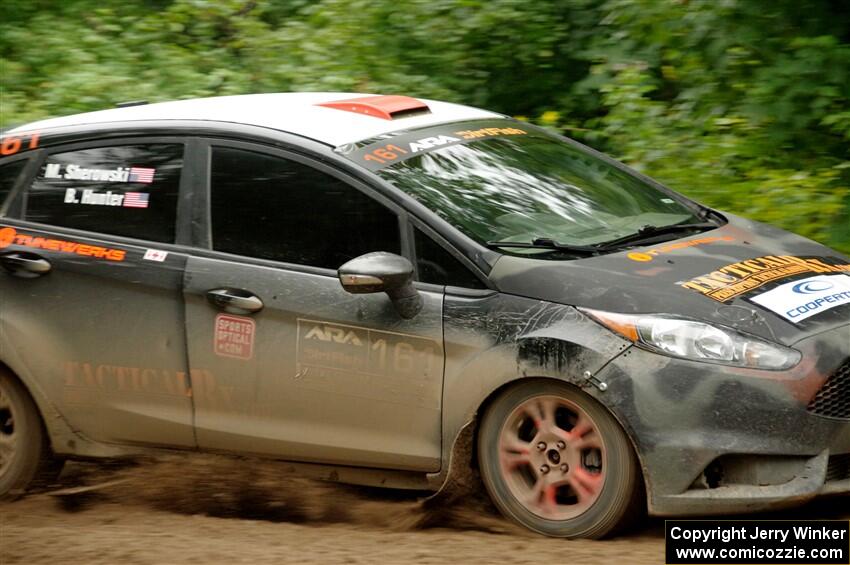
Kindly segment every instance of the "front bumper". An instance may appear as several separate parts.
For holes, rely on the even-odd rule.
[[[597,396],[612,410],[634,440],[646,479],[650,513],[658,515],[712,514],[759,511],[798,504],[822,494],[850,493],[850,418],[827,417],[810,412],[806,408],[827,380],[845,363],[850,363],[850,324],[811,337],[793,345],[803,353],[803,360],[791,370],[778,372],[736,368],[672,359],[631,346],[595,376],[609,387]]]

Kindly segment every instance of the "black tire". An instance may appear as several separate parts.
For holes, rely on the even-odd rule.
[[[31,487],[44,485],[56,477],[61,470],[62,462],[53,457],[39,412],[26,390],[15,378],[0,369],[0,444],[0,494],[0,500],[12,500],[21,496]]]
[[[644,512],[646,503],[640,467],[629,439],[613,416],[599,402],[575,387],[558,381],[534,379],[511,387],[491,404],[484,415],[478,433],[478,459],[483,482],[493,502],[506,517],[536,532],[552,537],[598,539],[621,531]],[[533,435],[532,445],[540,452],[520,450],[523,462],[505,466],[502,459],[513,454],[499,447],[521,431],[525,423],[515,424],[528,414],[528,408],[549,401],[552,423],[569,417],[571,406],[576,414],[583,411],[593,424],[593,437],[600,445],[598,458],[598,489],[582,503],[570,483],[551,487],[553,493],[544,506],[545,495],[537,499],[536,487],[545,488],[543,480],[563,482],[571,471],[565,450],[563,461],[538,439],[544,437],[540,429],[549,429],[537,421],[525,436]],[[518,479],[533,473],[533,477],[526,479],[533,494],[523,502],[517,495]],[[579,461],[582,466],[592,448],[578,447],[570,455],[570,461]],[[557,459],[545,476],[537,459],[547,454]],[[562,503],[561,489],[566,489],[566,503]],[[566,518],[558,517],[561,508],[566,508]],[[584,440],[576,440],[575,445],[584,445]],[[586,468],[580,470],[583,477],[588,472]],[[535,458],[528,464],[524,458]],[[564,473],[561,477],[555,477],[556,472]],[[570,517],[570,511],[578,514]]]

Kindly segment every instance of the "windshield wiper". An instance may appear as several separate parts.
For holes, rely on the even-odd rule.
[[[550,238],[536,238],[529,242],[501,241],[490,241],[486,242],[487,246],[493,248],[500,248],[505,247],[512,248],[539,249],[548,249],[567,252],[582,255],[596,255],[600,253],[600,249],[595,246],[572,245],[559,243]]]
[[[703,230],[716,228],[718,224],[707,222],[680,224],[661,226],[646,225],[639,229],[636,233],[602,243],[587,245],[573,245],[561,243],[549,238],[536,238],[529,242],[503,241],[487,241],[486,246],[493,248],[508,247],[530,249],[548,249],[567,252],[585,256],[593,256],[609,252],[623,245],[634,244],[653,239],[661,235],[696,230]]]
[[[635,233],[622,237],[598,244],[598,249],[602,251],[608,250],[630,244],[636,244],[654,239],[658,236],[695,230],[702,230],[713,229],[718,227],[717,223],[705,222],[696,223],[676,224],[661,226],[646,225],[642,227]]]

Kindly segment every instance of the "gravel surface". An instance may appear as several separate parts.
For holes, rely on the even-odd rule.
[[[647,519],[636,531],[612,540],[598,541],[548,539],[531,534],[501,519],[486,499],[477,495],[449,508],[422,504],[422,494],[351,487],[284,477],[275,463],[192,455],[160,457],[129,466],[107,466],[75,463],[68,465],[55,489],[0,506],[0,563],[300,563],[589,563],[663,563],[663,520]],[[804,508],[765,517],[850,518],[850,497],[835,497],[819,501]],[[108,483],[101,489],[75,494],[57,495],[57,490]]]

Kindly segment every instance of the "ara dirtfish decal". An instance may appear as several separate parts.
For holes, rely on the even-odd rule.
[[[294,382],[299,388],[398,403],[433,407],[439,407],[440,397],[430,392],[439,389],[438,383],[442,377],[443,361],[442,345],[437,341],[421,336],[324,321],[298,318],[297,323],[296,362]]]
[[[751,301],[779,315],[789,321],[796,323],[836,307],[850,304],[850,276],[843,274],[837,275],[822,275],[786,283],[749,299]]]
[[[682,287],[695,291],[720,302],[726,302],[775,281],[803,274],[821,274],[850,272],[850,265],[836,258],[783,256],[764,256],[733,263],[720,268],[715,271],[678,283]]]
[[[476,129],[458,129],[458,125],[444,126],[390,136],[382,136],[380,140],[358,147],[354,144],[340,147],[335,150],[372,171],[376,171],[424,153],[453,145],[468,143],[489,138],[525,135],[529,132],[516,125],[505,126],[505,120]]]
[[[381,331],[369,328],[303,319],[297,319],[298,332],[297,361],[299,374],[305,374],[310,371],[312,375],[338,371],[381,376],[427,378],[437,375],[441,367],[442,354],[439,344],[430,339],[402,333]]]

